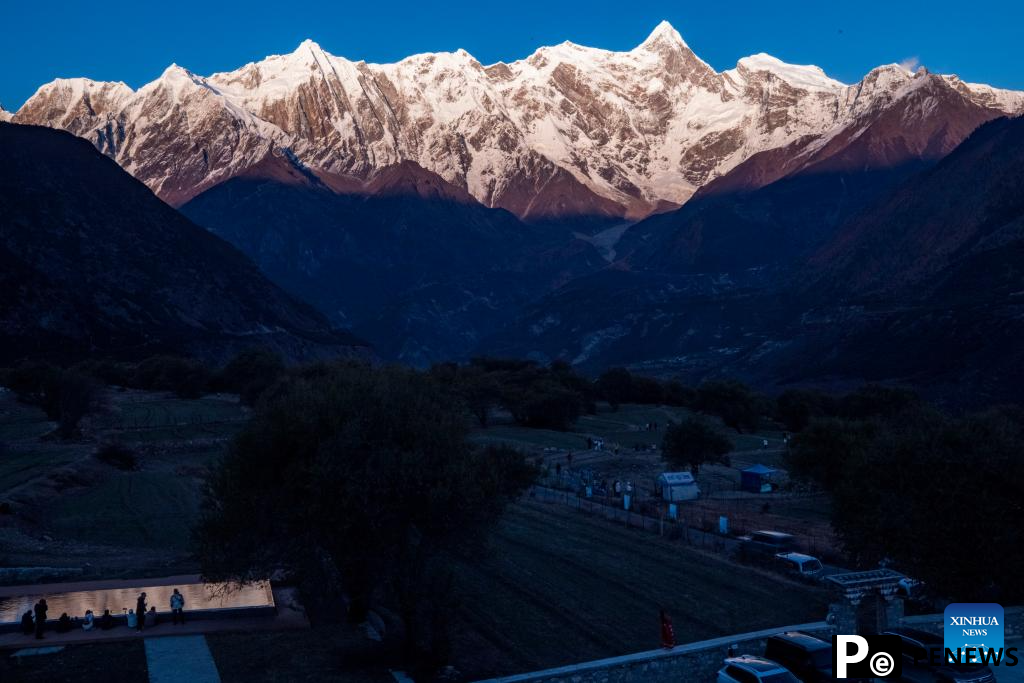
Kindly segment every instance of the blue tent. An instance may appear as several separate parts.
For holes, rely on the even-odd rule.
[[[756,464],[741,471],[741,489],[745,491],[753,492],[757,493],[771,491],[771,476],[776,470],[761,464]]]

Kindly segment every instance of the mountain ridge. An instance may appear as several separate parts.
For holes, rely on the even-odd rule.
[[[0,256],[5,297],[0,300],[0,353],[6,361],[44,353],[67,358],[91,354],[135,355],[158,352],[192,353],[218,362],[249,346],[268,346],[295,360],[366,354],[365,343],[344,332],[334,331],[320,314],[272,285],[236,248],[184,218],[88,143],[70,134],[41,127],[0,123],[0,146],[5,162],[0,168]]]
[[[539,48],[522,60],[484,65],[464,51],[417,54],[387,65],[336,58],[308,39],[290,54],[271,56],[235,70],[203,77],[172,64],[158,79],[133,91],[122,83],[102,83],[81,79],[59,80],[41,87],[14,115],[14,121],[64,128],[87,138],[172,205],[180,205],[217,184],[253,168],[269,153],[281,154],[307,170],[365,179],[388,166],[411,160],[490,207],[505,208],[531,222],[589,215],[604,221],[632,220],[685,203],[697,190],[758,152],[781,148],[807,136],[822,136],[843,128],[866,107],[913,81],[915,75],[893,64],[870,71],[858,84],[844,85],[813,66],[789,65],[762,53],[740,59],[735,67],[718,73],[699,58],[668,22],[661,22],[643,43],[628,51],[615,52],[569,43]],[[942,77],[977,104],[1005,114],[1024,110],[1024,94]]]

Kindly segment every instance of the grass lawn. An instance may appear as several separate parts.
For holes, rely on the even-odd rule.
[[[83,681],[135,681],[142,683],[148,680],[144,647],[141,640],[112,643],[99,643],[71,646],[57,653],[25,657],[14,659],[6,652],[0,654],[0,681],[26,683],[79,683]]]
[[[674,619],[677,642],[684,643],[730,634],[823,619],[828,609],[825,591],[764,574],[638,530],[630,529],[559,506],[526,502],[515,506],[501,523],[488,554],[460,566],[462,626],[456,647],[456,665],[471,678],[513,673],[657,648],[659,644],[659,608],[665,607]]]
[[[39,438],[54,429],[54,423],[50,422],[43,411],[37,407],[19,403],[11,392],[0,392],[0,442],[20,441]]]
[[[551,447],[572,450],[586,449],[586,436],[578,433],[539,429],[535,429],[510,425],[496,425],[486,429],[474,431],[470,439],[479,443],[496,443],[514,446],[538,447],[543,448]]]
[[[48,527],[61,535],[89,542],[135,547],[166,548],[179,551],[187,549],[189,542],[189,528],[199,511],[200,488],[193,478],[166,471],[144,472],[118,472],[100,484],[80,493],[67,494],[54,502],[48,513]]]
[[[9,446],[0,451],[0,494],[35,478],[82,458],[88,451],[77,445],[49,444],[32,444],[28,448]]]
[[[359,683],[387,683],[393,680],[386,667],[378,662],[381,658],[380,646],[368,641],[352,628],[345,626],[326,626],[318,629],[295,631],[242,633],[220,633],[208,635],[207,640],[223,683],[290,683],[294,682]],[[144,643],[139,640],[112,643],[93,643],[70,646],[59,652],[14,659],[7,652],[0,654],[0,681],[26,683],[77,683],[81,681],[148,681]]]
[[[223,683],[285,683],[300,682],[317,683],[321,681],[331,683],[385,683],[394,681],[381,661],[383,653],[380,645],[369,641],[352,627],[345,625],[326,625],[309,630],[295,631],[244,633],[223,633],[207,635],[207,641],[214,658]]]
[[[600,404],[596,415],[583,415],[569,431],[560,431],[528,428],[505,422],[494,424],[486,429],[476,429],[472,434],[471,439],[480,443],[499,443],[531,449],[544,448],[556,448],[571,451],[585,451],[588,437],[601,438],[605,440],[608,447],[618,443],[624,448],[631,448],[637,443],[646,446],[661,442],[664,426],[671,419],[678,419],[687,413],[685,409],[661,406],[622,405],[618,411],[612,411],[606,404]],[[659,432],[649,432],[643,428],[649,422],[659,422]]]
[[[195,399],[155,398],[145,395],[141,399],[137,393],[115,399],[117,408],[109,425],[127,429],[147,428],[180,425],[191,425],[244,419],[246,415],[245,409],[237,402],[211,397]]]
[[[224,422],[222,423],[202,423],[185,425],[163,426],[149,428],[131,429],[116,432],[118,439],[126,443],[142,445],[164,442],[186,441],[192,439],[230,439],[242,428],[243,422]]]

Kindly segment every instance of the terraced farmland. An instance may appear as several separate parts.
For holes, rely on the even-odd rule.
[[[559,506],[526,501],[515,506],[499,526],[487,556],[463,564],[460,569],[462,626],[455,656],[461,670],[475,677],[517,672],[652,649],[659,646],[659,609],[663,607],[673,616],[677,641],[683,643],[734,633],[821,620],[827,612],[827,598],[822,590],[750,569],[637,530],[629,529]]]

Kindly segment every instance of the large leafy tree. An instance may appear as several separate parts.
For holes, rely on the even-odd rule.
[[[678,422],[670,422],[665,431],[662,447],[664,459],[674,466],[690,469],[694,474],[698,473],[701,466],[710,462],[720,462],[726,454],[732,450],[733,444],[730,439],[719,431],[713,423],[699,416],[691,415]]]
[[[241,434],[211,478],[202,516],[195,535],[205,577],[213,579],[253,579],[284,568],[318,582],[325,575],[336,575],[350,600],[350,617],[362,620],[373,599],[384,599],[397,607],[404,623],[409,656],[445,642],[436,625],[445,623],[434,608],[453,603],[438,596],[452,586],[451,554],[480,538],[498,519],[507,503],[523,491],[534,475],[520,454],[506,449],[478,448],[467,441],[467,415],[458,401],[433,378],[413,370],[352,365],[320,365],[293,374],[266,393],[249,427]]]
[[[833,494],[833,525],[849,553],[864,567],[888,558],[899,569],[925,582],[937,595],[964,601],[1015,601],[1024,596],[1019,580],[1020,567],[1024,565],[1024,532],[1018,522],[1024,517],[1024,421],[1019,410],[1001,409],[954,419],[920,404],[888,419],[875,418],[864,422],[834,420],[815,422],[797,438],[790,459],[791,473],[817,481]]]

